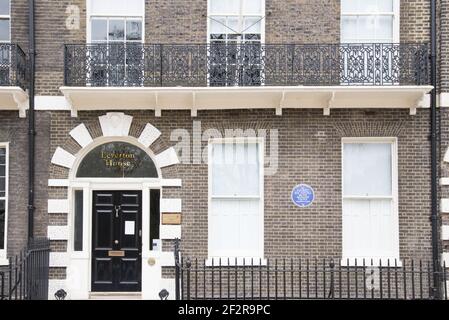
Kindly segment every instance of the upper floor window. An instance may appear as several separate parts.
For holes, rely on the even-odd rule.
[[[209,0],[208,9],[209,14],[208,18],[208,41],[210,45],[209,60],[210,58],[209,83],[210,86],[223,86],[260,85],[262,81],[262,51],[261,44],[264,40],[264,24],[265,0]]]
[[[90,78],[88,82],[90,86],[120,86],[124,85],[133,86],[141,86],[144,73],[144,69],[143,65],[144,59],[142,45],[144,41],[144,32],[145,0],[88,0],[87,5],[87,21],[88,19],[87,41],[93,45],[87,47],[86,54],[92,62],[92,66],[89,74]]]
[[[9,43],[10,41],[10,0],[0,0],[0,43]]]
[[[395,43],[399,42],[399,20],[400,0],[341,0],[341,43]]]
[[[7,233],[7,221],[8,187],[8,144],[0,143],[0,266],[6,259],[6,253],[7,245],[6,247]]]
[[[265,0],[209,0],[209,41],[214,42],[245,41],[243,42],[254,41],[263,41],[264,22]]]
[[[123,18],[91,17],[91,42],[94,43],[100,42],[105,43],[141,42],[142,40],[142,18]]]
[[[145,9],[145,4],[143,0],[132,0],[128,1],[110,0],[90,0],[88,3],[88,19],[89,23],[88,34],[88,42],[97,43],[110,43],[143,42],[144,38],[143,33],[143,24]]]

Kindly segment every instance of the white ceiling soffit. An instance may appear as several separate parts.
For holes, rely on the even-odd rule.
[[[192,110],[192,115],[201,110],[232,109],[276,109],[279,116],[282,109],[295,108],[312,109],[310,108],[324,109],[327,115],[331,109],[356,108],[408,108],[414,114],[417,108],[428,108],[430,102],[428,94],[432,90],[433,86],[411,86],[345,87],[341,86],[329,87],[302,87],[253,87],[249,88],[239,87],[207,88],[118,88],[64,87],[60,88],[71,108],[72,114],[76,116],[77,111],[88,110],[156,110],[159,114],[161,110]]]
[[[19,115],[21,118],[26,117],[26,111],[28,108],[28,95],[22,88],[18,87],[0,87],[0,112],[3,110],[14,110],[19,111]]]

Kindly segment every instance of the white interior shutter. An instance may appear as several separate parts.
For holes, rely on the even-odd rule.
[[[259,145],[255,143],[214,143],[210,145],[212,149],[210,162],[211,170],[211,193],[209,219],[209,257],[228,257],[232,258],[249,257],[260,257],[263,247],[263,222],[260,183],[260,171]]]
[[[398,258],[398,219],[395,213],[395,198],[393,192],[393,153],[392,143],[345,143],[343,149],[343,258],[372,258],[376,259],[385,258]]]

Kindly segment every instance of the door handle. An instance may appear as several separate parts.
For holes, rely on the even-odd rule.
[[[119,211],[121,207],[122,206],[116,206],[115,209],[115,217],[118,218],[119,216]]]

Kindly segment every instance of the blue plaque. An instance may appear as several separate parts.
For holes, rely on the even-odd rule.
[[[294,204],[299,207],[303,208],[311,206],[315,199],[315,194],[313,189],[311,186],[304,184],[300,184],[293,188],[291,195],[291,198]]]

